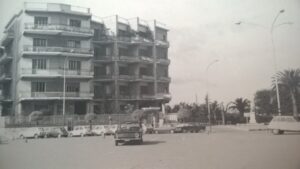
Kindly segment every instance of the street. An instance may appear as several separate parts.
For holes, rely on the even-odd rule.
[[[161,134],[145,135],[143,145],[133,145],[129,144],[115,147],[112,136],[102,137],[97,137],[46,139],[28,140],[27,144],[24,140],[16,140],[9,143],[0,145],[0,168],[3,169],[105,169],[300,169],[300,133],[289,133],[282,135],[273,135],[266,131],[249,132],[214,128],[212,134],[202,133],[172,134]]]

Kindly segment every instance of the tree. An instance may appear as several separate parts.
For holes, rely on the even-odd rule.
[[[257,114],[262,115],[268,116],[274,114],[276,111],[276,103],[273,101],[276,100],[276,95],[274,91],[266,89],[262,89],[264,90],[260,90],[255,93],[254,101],[255,105],[255,110]]]
[[[243,117],[245,112],[249,112],[250,110],[250,101],[248,99],[238,98],[233,102],[232,101],[232,105],[228,108],[232,109],[236,109],[238,110],[241,117]]]
[[[297,99],[298,95],[300,86],[300,69],[288,69],[290,70],[285,70],[281,72],[278,72],[273,79],[273,86],[275,86],[276,81],[275,80],[277,79],[279,87],[284,89],[287,90],[290,96],[292,102],[292,106],[293,114],[296,118],[298,115]],[[272,88],[274,89],[274,87]]]
[[[181,107],[178,112],[178,120],[181,121],[189,121],[189,120],[191,116],[191,111],[187,108],[185,107]]]

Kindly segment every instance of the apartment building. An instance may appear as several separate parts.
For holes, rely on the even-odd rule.
[[[91,19],[91,14],[88,8],[75,8],[69,5],[45,3],[24,3],[24,8],[8,22],[5,28],[5,34],[0,44],[4,47],[4,54],[0,57],[1,76],[0,80],[1,84],[2,92],[1,102],[2,106],[2,116],[13,114],[18,115],[27,115],[34,111],[42,111],[46,114],[53,115],[62,114],[64,109],[67,114],[82,114],[92,111],[92,107],[93,94],[92,87],[93,71],[92,67],[93,51],[91,45],[91,40],[93,36],[93,31],[90,27]]]
[[[170,101],[169,88],[170,79],[168,69],[170,62],[168,58],[168,50],[169,44],[167,40],[167,30],[165,26],[155,21],[147,22],[138,18],[126,19],[116,15],[104,18],[99,22],[93,21],[91,26],[94,30],[93,44],[94,52],[94,98],[94,112],[104,112],[108,113],[125,111],[128,105],[138,108],[149,107],[159,107],[163,104]]]
[[[167,39],[167,30],[166,26],[156,21],[145,21],[139,18],[126,19],[116,15],[111,17],[99,18],[93,16],[88,8],[75,7],[70,5],[49,3],[25,3],[22,11],[11,19],[5,28],[5,34],[1,41],[2,51],[0,59],[0,76],[2,115],[20,114],[27,115],[34,111],[43,111],[50,115],[73,114],[85,114],[91,112],[98,114],[122,113],[130,105],[135,108],[150,107],[159,107],[163,104],[169,102],[171,98],[169,92],[170,79],[168,69],[170,62],[168,55],[169,43]]]

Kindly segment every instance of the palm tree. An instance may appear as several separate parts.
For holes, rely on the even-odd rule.
[[[228,108],[233,109],[237,109],[239,112],[241,117],[243,117],[245,112],[249,112],[250,110],[250,101],[248,99],[238,98],[233,102],[232,101],[232,105]]]
[[[292,101],[293,114],[296,118],[298,115],[297,103],[296,99],[300,85],[300,69],[288,69],[290,70],[285,70],[276,74],[276,77],[278,81],[278,85],[282,88],[286,89],[289,93]],[[275,82],[273,79],[273,83],[275,86],[274,82]]]

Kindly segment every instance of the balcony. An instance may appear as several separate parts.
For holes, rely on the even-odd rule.
[[[152,57],[140,56],[140,60],[143,62],[152,63],[153,62],[153,58]]]
[[[137,98],[137,96],[135,95],[119,95],[119,99],[122,100],[136,100]]]
[[[170,59],[164,58],[157,58],[157,62],[158,64],[169,65],[170,63]]]
[[[159,76],[157,80],[161,82],[170,82],[171,80],[171,78],[170,77],[160,76],[160,78]]]
[[[100,81],[112,81],[116,78],[115,77],[114,75],[95,75],[94,77],[94,81],[97,81],[95,82]]]
[[[7,62],[12,60],[13,59],[11,55],[6,53],[1,57],[0,58],[0,64],[4,64],[7,63]]]
[[[66,69],[64,73],[64,70],[62,69],[37,69],[27,68],[23,68],[21,72],[21,77],[27,77],[44,78],[59,77],[63,77],[65,73],[66,79],[67,78],[93,78],[93,72],[90,70],[80,69],[82,70],[72,70]]]
[[[131,62],[139,62],[140,58],[136,56],[121,56],[119,57],[120,61]]]
[[[111,62],[117,60],[115,57],[111,56],[96,56],[94,59],[95,62]]]
[[[12,79],[11,73],[4,73],[6,72],[0,74],[0,82],[2,82],[11,81]]]
[[[39,25],[31,23],[25,23],[25,29],[24,33],[40,34],[53,35],[73,36],[82,37],[89,37],[93,36],[93,30],[89,28],[85,27],[77,27],[66,25],[59,25],[51,24],[43,25]]]
[[[133,43],[144,44],[150,46],[154,44],[153,40],[142,36],[137,35],[137,36],[131,38],[131,42]]]
[[[65,4],[53,3],[49,3],[31,2],[25,2],[25,11],[33,11],[50,12],[57,12],[70,14],[77,15],[82,15],[91,16],[90,9],[88,8],[81,7],[77,6],[73,6]]]
[[[153,81],[154,80],[154,76],[150,75],[142,75],[140,76],[141,80],[146,81]]]
[[[157,99],[156,98],[154,94],[141,94],[140,97],[140,99],[149,100]]]
[[[19,96],[21,101],[28,100],[58,100],[63,99],[63,91],[48,91],[44,92],[21,92]],[[91,100],[93,96],[93,93],[87,92],[66,92],[65,95],[66,99],[79,100]]]
[[[118,77],[119,80],[124,80],[133,81],[137,79],[137,76],[135,75],[119,75],[119,79]]]
[[[15,37],[15,35],[13,31],[6,31],[5,33],[4,31],[3,39],[2,37],[1,42],[2,46],[7,46],[8,44],[12,42]]]
[[[90,48],[76,48],[64,47],[46,46],[38,46],[24,45],[23,48],[23,54],[26,55],[65,55],[77,57],[92,57],[93,55],[93,50]]]
[[[167,41],[159,40],[155,40],[155,42],[156,46],[167,47],[169,47],[169,42]]]
[[[170,93],[157,93],[156,95],[156,99],[161,99],[170,101],[171,99],[172,98]]]

